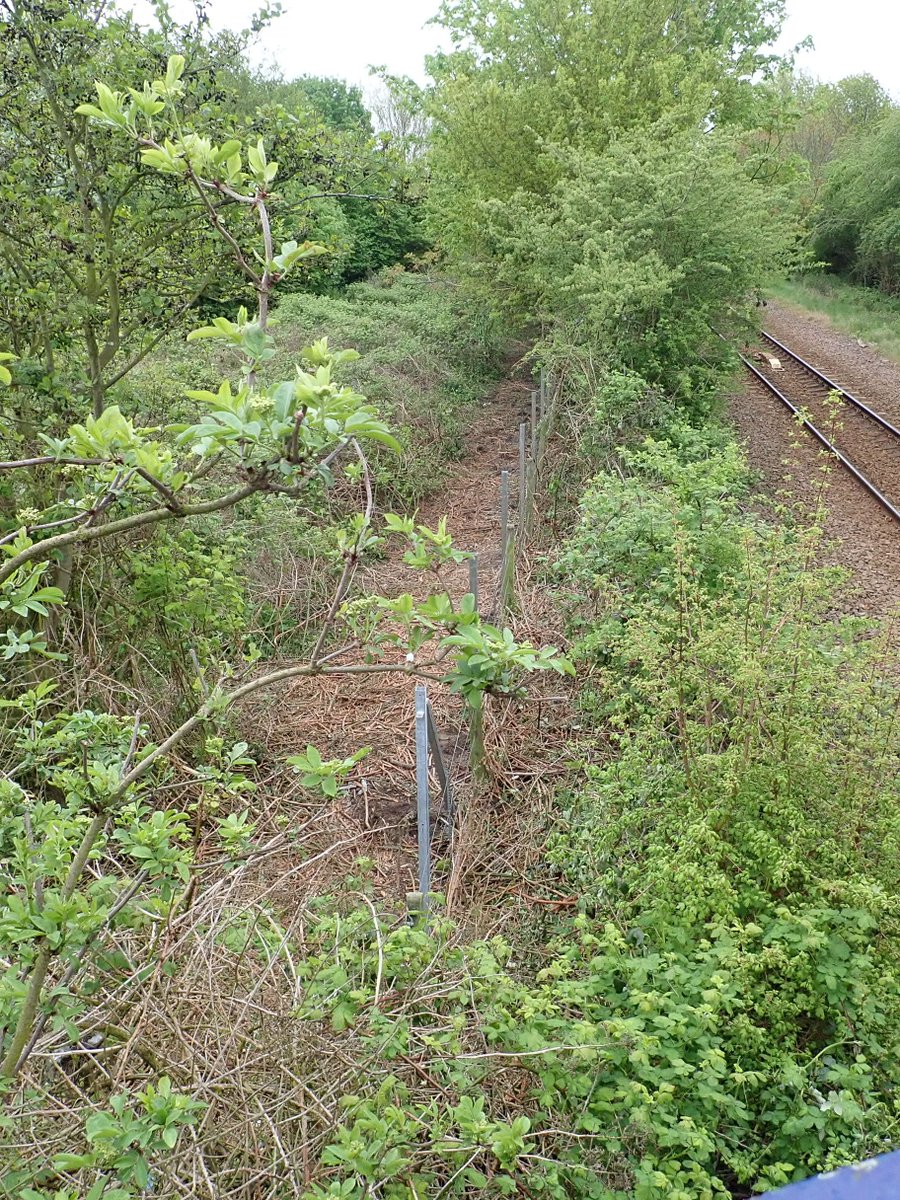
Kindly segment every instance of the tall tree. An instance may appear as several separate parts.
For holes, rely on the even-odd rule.
[[[437,172],[452,188],[465,181],[467,193],[503,196],[522,189],[540,194],[559,174],[551,144],[602,150],[622,131],[669,117],[683,128],[727,123],[741,116],[754,75],[771,60],[763,51],[778,31],[784,0],[687,0],[674,11],[668,0],[578,0],[463,0],[444,4],[440,18],[453,39],[454,51],[430,60],[438,85],[433,102]]]
[[[776,64],[765,48],[776,34],[783,11],[781,0],[687,0],[675,9],[665,0],[520,0],[463,0],[445,4],[441,18],[453,37],[454,50],[430,61],[437,85],[431,104],[434,120],[431,206],[443,243],[470,274],[484,277],[513,313],[550,324],[564,320],[606,355],[678,389],[692,389],[698,374],[696,347],[709,319],[719,316],[752,287],[785,240],[772,213],[772,200],[746,159],[746,126],[758,116],[757,78]]]
[[[209,42],[201,24],[167,27],[147,36],[127,13],[118,13],[99,0],[50,0],[41,6],[22,0],[0,0],[0,76],[6,82],[0,102],[0,186],[8,216],[0,230],[0,325],[6,342],[24,361],[16,372],[19,385],[34,385],[28,407],[46,409],[39,395],[88,394],[95,417],[103,411],[108,390],[172,328],[221,266],[223,253],[198,204],[187,204],[169,180],[149,177],[128,142],[98,136],[75,108],[93,95],[93,81],[101,72],[116,85],[157,74],[169,51],[178,49],[199,81],[193,106],[210,110],[224,96],[242,40],[229,35]]]
[[[814,249],[818,257],[861,283],[878,287],[891,294],[900,293],[900,178],[896,164],[900,155],[900,109],[895,109],[861,136],[846,140],[842,153],[830,164],[819,208],[814,216],[813,227]]]
[[[790,79],[788,86],[796,115],[785,141],[785,148],[808,165],[809,179],[808,206],[812,207],[820,197],[829,165],[847,149],[849,141],[861,139],[890,112],[892,106],[889,94],[873,76],[865,74],[845,78],[834,84],[818,82],[802,76]]]
[[[35,427],[64,426],[88,396],[95,418],[106,408],[110,390],[186,317],[201,298],[232,304],[250,296],[216,229],[217,222],[240,212],[227,195],[202,198],[180,189],[177,178],[144,171],[133,145],[125,135],[103,136],[76,109],[95,99],[94,82],[100,76],[121,91],[159,75],[171,53],[179,53],[193,82],[182,119],[220,136],[236,131],[249,137],[265,132],[290,202],[282,207],[278,232],[287,240],[308,234],[310,205],[316,196],[365,192],[383,167],[370,150],[371,130],[358,92],[334,81],[304,81],[293,108],[269,98],[262,111],[254,105],[253,82],[243,60],[253,32],[210,34],[202,5],[191,23],[178,25],[163,4],[157,6],[158,27],[147,31],[103,0],[49,0],[40,6],[28,0],[0,0],[0,74],[6,85],[0,95],[0,187],[8,216],[0,232],[0,342],[19,356],[4,436],[21,452],[33,439]],[[312,109],[329,103],[332,118],[343,97],[344,132],[329,127]],[[388,185],[375,179],[374,191],[387,191]]]

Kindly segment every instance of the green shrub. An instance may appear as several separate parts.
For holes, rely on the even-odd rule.
[[[340,297],[296,295],[285,298],[277,309],[290,351],[295,336],[299,345],[324,335],[334,343],[358,348],[362,356],[349,378],[383,411],[403,443],[403,455],[374,455],[376,475],[382,505],[413,507],[443,478],[448,463],[461,455],[465,424],[470,420],[474,404],[488,392],[502,365],[505,332],[488,310],[473,303],[451,279],[423,274],[389,273],[381,280],[350,285]]]
[[[848,139],[841,155],[830,166],[820,208],[813,217],[813,245],[815,256],[860,283],[877,287],[889,294],[900,292],[900,193],[895,166],[900,140],[900,113],[895,108],[858,138]]]
[[[581,520],[558,559],[578,637],[583,728],[594,731],[596,746],[547,833],[543,872],[579,900],[577,916],[533,927],[515,946],[460,941],[440,919],[431,931],[373,927],[370,914],[327,911],[309,939],[303,1016],[352,1035],[373,1076],[345,1100],[347,1115],[326,1148],[310,1196],[417,1195],[512,1194],[603,1200],[696,1200],[747,1195],[891,1148],[897,1139],[898,1001],[900,818],[896,817],[896,690],[883,682],[881,642],[859,621],[831,621],[834,575],[815,566],[818,534],[766,527],[742,511],[747,464],[726,428],[676,423],[617,455],[615,467],[597,474],[584,494]],[[644,395],[647,387],[631,375],[609,378],[593,407],[596,446],[619,421],[621,401]],[[425,1095],[393,1075],[395,1061],[416,1061],[431,1085]],[[522,1080],[513,1102],[501,1084],[507,1068]],[[459,1111],[465,1097],[471,1107],[465,1128]]]
[[[602,473],[585,493],[581,523],[559,561],[566,580],[590,588],[591,604],[582,606],[579,658],[591,681],[582,693],[587,717],[614,738],[610,761],[588,767],[586,781],[549,844],[548,862],[585,900],[581,948],[560,939],[573,979],[572,1003],[588,992],[594,1009],[631,1048],[621,1059],[621,1075],[599,1081],[625,1135],[619,1141],[634,1170],[635,1196],[709,1196],[769,1186],[888,1148],[898,1132],[891,1091],[897,1080],[897,858],[895,690],[883,683],[878,639],[860,639],[860,622],[827,620],[833,596],[830,575],[813,566],[817,537],[761,526],[739,510],[742,457],[723,429],[673,427],[669,435],[621,456],[629,474]],[[559,1076],[563,1106],[579,1111],[581,1082]]]
[[[354,347],[363,357],[344,374],[349,382],[370,397],[401,438],[403,452],[372,455],[382,507],[414,506],[442,480],[448,463],[461,455],[465,426],[477,401],[483,399],[500,372],[505,349],[505,332],[488,309],[471,302],[450,278],[394,271],[372,282],[352,284],[339,295],[318,295],[303,291],[284,296],[275,313],[280,326],[277,351],[260,377],[275,380],[294,370],[298,350],[325,335],[334,346]],[[227,352],[208,343],[188,346],[175,339],[155,357],[138,367],[119,387],[115,398],[125,412],[151,423],[191,418],[194,409],[184,396],[187,388],[217,388],[222,371],[232,366]]]

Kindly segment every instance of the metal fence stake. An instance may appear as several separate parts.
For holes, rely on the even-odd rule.
[[[455,813],[455,804],[449,772],[447,770],[431,705],[426,696],[426,721],[429,743],[432,759],[442,790],[443,807],[446,820],[451,829]]]
[[[423,906],[428,909],[428,897],[431,887],[431,849],[428,739],[427,716],[427,691],[425,685],[417,685],[415,692],[416,777],[417,789],[417,822],[419,891],[423,898]]]
[[[535,459],[531,458],[528,462],[526,476],[526,514],[525,518],[526,528],[526,533],[530,536],[533,526],[534,518],[537,464]]]
[[[537,405],[538,393],[536,389],[531,390],[531,439],[532,457],[534,457],[534,451],[537,420]]]
[[[479,557],[477,553],[473,553],[469,560],[469,592],[473,595],[475,612],[477,613],[479,609],[479,584],[478,573]]]
[[[502,613],[506,603],[506,587],[508,570],[509,532],[509,470],[502,470],[500,484],[501,552],[499,582],[499,599],[498,610]]]
[[[420,892],[411,892],[407,893],[406,900],[409,917],[409,923],[414,926],[423,924],[427,924],[427,898]]]
[[[518,535],[521,542],[525,532],[526,488],[526,460],[527,424],[523,422],[519,426],[519,468],[518,491],[519,498],[518,503]]]

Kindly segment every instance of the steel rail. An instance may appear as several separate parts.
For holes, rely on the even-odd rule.
[[[741,360],[751,373],[765,385],[794,415],[803,426],[820,442],[893,518],[900,522],[900,511],[814,424],[805,417],[800,409],[766,376],[751,362],[745,356],[738,354]]]
[[[890,434],[900,439],[900,430],[880,414],[844,388],[832,380],[771,334],[761,330],[762,337],[787,355],[814,376],[831,390],[837,392],[840,396],[877,423]]]

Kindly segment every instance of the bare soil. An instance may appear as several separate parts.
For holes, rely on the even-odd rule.
[[[790,412],[760,382],[748,377],[730,400],[729,414],[746,445],[750,463],[760,479],[755,496],[763,509],[769,512],[784,504],[797,521],[807,522],[823,500],[827,508],[825,562],[850,569],[851,577],[845,599],[846,612],[882,618],[895,612],[900,598],[900,525],[807,433],[798,428]],[[768,303],[764,328],[809,362],[897,425],[900,421],[900,367],[813,316]],[[820,408],[811,413],[816,424],[860,469],[871,471],[877,484],[893,498],[900,493],[900,447],[895,450],[842,407],[835,418]],[[798,406],[818,404],[813,392],[802,381],[803,371],[786,367],[771,378]]]

